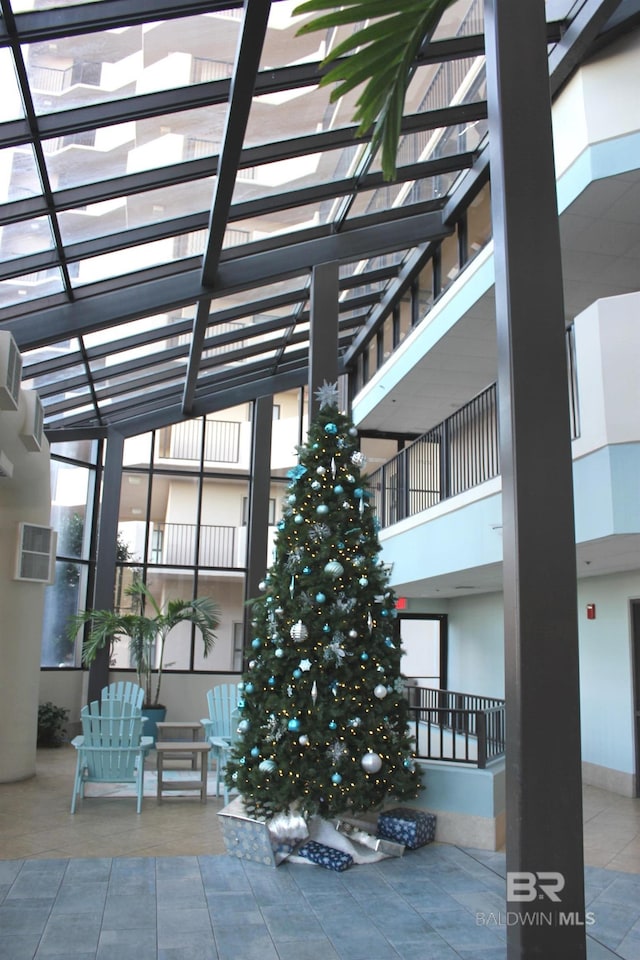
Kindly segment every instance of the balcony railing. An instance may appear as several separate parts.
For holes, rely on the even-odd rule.
[[[413,442],[380,468],[369,476],[369,484],[380,524],[385,527],[434,505],[498,475],[499,468],[498,436],[496,406],[496,388],[495,383],[449,418]]]
[[[164,564],[172,566],[191,566],[228,568],[236,566],[236,528],[232,526],[204,525],[169,523],[154,523],[149,549],[149,562],[156,564]]]
[[[178,423],[164,429],[161,434],[158,456],[165,459],[200,460],[202,444],[202,428],[200,418]],[[205,420],[204,457],[205,462],[238,463],[240,458],[240,443],[241,423],[236,421]]]
[[[505,748],[505,700],[429,688],[409,686],[408,693],[416,755],[420,759],[425,759],[468,764],[484,769],[487,764],[504,756]]]

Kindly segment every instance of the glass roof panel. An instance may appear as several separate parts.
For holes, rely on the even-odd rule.
[[[102,0],[11,0],[11,6],[14,13],[28,12],[32,10],[36,10],[60,8],[77,5],[84,2],[91,3],[95,3],[102,2]]]
[[[9,223],[2,227],[2,260],[8,260],[53,249],[54,241],[49,217],[37,217],[25,222]]]
[[[99,356],[105,358],[107,364],[122,362],[123,359],[131,359],[135,356],[158,352],[157,342],[166,342],[175,345],[181,343],[183,334],[190,328],[195,311],[194,305],[175,312],[137,319],[113,327],[84,334],[83,340],[91,360]]]
[[[0,308],[13,306],[28,301],[32,301],[61,292],[64,288],[61,271],[57,268],[52,268],[0,281]]]
[[[214,105],[207,108],[197,109],[93,129],[76,134],[48,139],[43,142],[49,176],[55,190],[77,186],[161,168],[186,161],[215,155],[219,151],[226,110],[225,105]]]
[[[4,148],[0,152],[0,166],[3,172],[0,182],[0,203],[22,200],[42,195],[42,186],[33,148],[29,143],[15,147]]]
[[[36,113],[49,113],[181,87],[231,76],[240,25],[237,19],[213,13],[179,19],[179,30],[174,19],[161,20],[83,35],[57,38],[54,42],[41,42],[24,45],[23,51]]]
[[[134,272],[180,259],[202,254],[207,232],[203,230],[194,233],[168,238],[134,246],[78,261],[75,265],[77,270],[73,280],[73,286],[78,287]]]
[[[2,94],[0,101],[0,123],[21,118],[24,116],[23,104],[16,76],[13,58],[8,48],[1,48],[0,53],[0,87]]]
[[[445,11],[433,35],[434,40],[448,39],[457,36],[467,36],[482,33],[484,28],[483,11],[483,0],[460,0]]]
[[[158,190],[117,197],[97,203],[60,212],[58,220],[64,244],[69,244],[120,233],[125,230],[161,222],[196,213],[207,213],[211,206],[214,178],[164,187]]]

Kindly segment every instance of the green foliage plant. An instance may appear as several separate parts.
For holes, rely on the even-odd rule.
[[[347,0],[339,4],[326,0],[307,0],[295,8],[294,15],[322,13],[297,30],[300,35],[365,22],[365,26],[355,30],[349,37],[335,46],[321,64],[321,68],[332,67],[321,77],[321,86],[336,84],[331,93],[331,101],[335,102],[356,87],[362,86],[353,119],[358,125],[356,136],[361,137],[373,129],[371,144],[372,156],[382,146],[381,164],[384,177],[389,181],[395,179],[396,159],[407,89],[414,73],[416,57],[437,26],[443,14],[456,0]]]
[[[73,637],[87,622],[90,627],[83,644],[82,661],[85,666],[90,665],[102,649],[109,649],[110,659],[114,640],[123,636],[128,638],[130,651],[137,675],[137,681],[145,690],[144,705],[149,708],[162,706],[159,701],[164,667],[165,646],[169,634],[179,623],[192,623],[201,635],[205,657],[209,654],[216,640],[215,632],[220,623],[220,606],[208,596],[190,600],[170,599],[161,607],[142,580],[134,580],[125,592],[132,600],[132,612],[122,613],[107,609],[83,611],[73,616],[69,624],[69,632]]]
[[[65,740],[66,726],[68,719],[68,710],[48,701],[39,705],[38,710],[37,743],[38,747],[60,747]]]

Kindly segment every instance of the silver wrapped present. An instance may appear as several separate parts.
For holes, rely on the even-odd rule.
[[[252,819],[245,810],[241,797],[237,797],[218,812],[219,821],[227,853],[242,859],[254,861],[269,866],[276,867],[289,857],[299,843],[307,838],[308,834],[306,823],[302,817],[291,814],[278,814],[269,820]]]

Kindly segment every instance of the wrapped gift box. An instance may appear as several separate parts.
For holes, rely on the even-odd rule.
[[[325,868],[340,872],[348,868],[354,861],[351,855],[341,850],[333,848],[313,840],[309,840],[297,850],[297,855],[305,858]]]
[[[384,812],[379,815],[377,830],[378,836],[404,844],[408,849],[415,849],[431,842],[435,839],[436,818],[434,814],[418,809],[399,807]]]
[[[242,859],[254,861],[275,867],[287,859],[299,843],[309,835],[306,825],[301,817],[291,817],[277,816],[270,821],[251,818],[245,811],[241,797],[237,797],[218,812],[220,826],[227,853]]]

